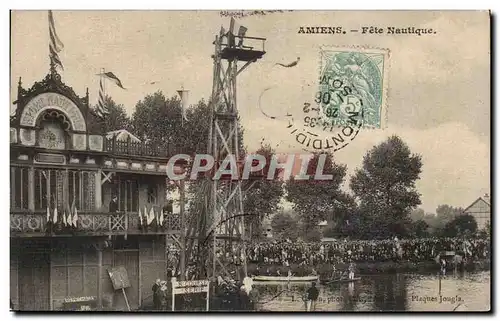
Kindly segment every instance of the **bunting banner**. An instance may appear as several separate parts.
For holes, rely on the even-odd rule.
[[[121,81],[114,73],[110,72],[102,72],[104,73],[97,74],[97,75],[105,78],[111,81],[119,87],[125,90],[127,89],[125,88],[124,88]]]
[[[72,222],[74,227],[77,227],[78,217],[78,215],[76,207],[74,209],[73,220]]]
[[[138,213],[139,219],[139,225],[142,227],[144,225],[143,221],[142,212],[140,208],[139,209]]]
[[[51,10],[48,11],[49,31],[49,39],[50,37],[49,46],[49,55],[51,64],[64,70],[64,68],[58,54],[64,47],[64,46],[57,34],[55,27],[54,19]]]
[[[57,208],[54,208],[53,219],[53,223],[56,224],[58,220],[58,217]]]
[[[164,217],[163,208],[161,211],[159,220],[158,224],[161,226],[163,225]]]
[[[149,225],[154,221],[155,217],[154,211],[153,207],[151,207],[147,220],[147,224]]]
[[[67,224],[66,215],[67,217],[66,212],[64,209],[62,217],[62,222],[63,226],[66,226]]]

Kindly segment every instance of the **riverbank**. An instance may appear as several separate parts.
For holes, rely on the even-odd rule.
[[[385,261],[383,262],[360,262],[356,263],[356,269],[358,274],[372,274],[398,272],[418,272],[439,270],[439,267],[435,261],[418,262],[402,261]],[[249,263],[247,266],[249,273],[256,275],[258,274],[263,275],[277,275],[279,270],[282,275],[286,275],[289,268],[290,268],[294,276],[303,276],[310,275],[312,271],[312,267],[302,265],[292,264],[288,267],[277,265]],[[482,260],[467,265],[466,270],[485,270],[490,269],[490,260]],[[320,276],[328,277],[333,270],[333,264],[329,263],[321,264],[314,267]],[[336,263],[335,268],[339,271],[347,271],[348,267],[348,263]]]

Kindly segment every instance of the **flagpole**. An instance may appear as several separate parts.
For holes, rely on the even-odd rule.
[[[101,79],[103,82],[103,87],[104,97],[103,97],[105,101],[106,95],[106,86],[105,77],[103,76],[105,72],[105,68],[101,68]]]
[[[180,101],[181,105],[181,127],[183,127],[184,111],[183,101],[183,97],[181,97],[181,103]],[[183,95],[184,93],[184,87],[182,83],[181,85],[181,91]]]
[[[103,103],[105,106],[106,100],[106,84],[104,75],[105,71],[105,68],[101,68],[100,82],[101,80],[103,87]],[[103,113],[100,118],[101,118],[101,128],[105,130],[105,117],[104,110],[101,110],[101,113]],[[104,133],[105,135],[107,134],[105,133]],[[103,107],[104,109],[104,106]]]

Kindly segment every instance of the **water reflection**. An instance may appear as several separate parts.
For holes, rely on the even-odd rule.
[[[352,283],[339,283],[319,287],[320,295],[316,307],[316,311],[451,311],[455,310],[464,311],[488,311],[490,307],[490,271],[473,273],[465,273],[445,276],[441,281],[441,293],[439,293],[439,278],[433,274],[396,274],[368,275],[362,276],[362,280]],[[261,309],[271,311],[305,311],[303,296],[310,284],[256,284],[260,294]]]

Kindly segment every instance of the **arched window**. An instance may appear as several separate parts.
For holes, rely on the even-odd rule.
[[[39,122],[40,129],[38,133],[38,146],[49,149],[57,149],[61,150],[66,149],[67,135],[66,131],[70,129],[71,127],[70,123],[65,115],[56,110],[47,110],[42,116]]]

